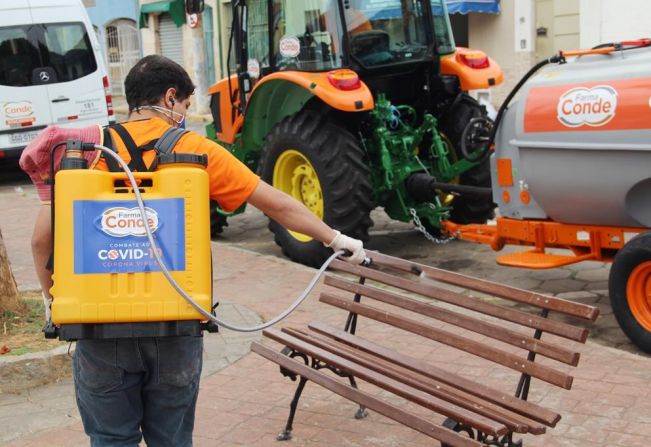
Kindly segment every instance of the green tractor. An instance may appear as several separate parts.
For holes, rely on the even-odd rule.
[[[305,204],[314,214],[341,232],[364,241],[369,239],[370,211],[379,206],[393,219],[413,222],[430,240],[438,240],[444,219],[459,223],[482,223],[494,216],[486,142],[492,126],[485,108],[467,94],[467,90],[487,88],[501,83],[503,76],[500,67],[482,52],[455,47],[444,0],[234,0],[230,53],[235,55],[234,73],[210,87],[213,122],[207,126],[208,137],[223,145],[269,183]],[[296,262],[318,267],[330,252],[321,243],[270,221],[269,227],[284,254]],[[214,204],[212,216],[212,233],[220,233],[229,215]]]

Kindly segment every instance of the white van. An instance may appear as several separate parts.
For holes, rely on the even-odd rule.
[[[94,123],[104,125],[114,121],[109,83],[96,35],[81,0],[1,0],[0,5],[0,158],[19,157],[24,147],[47,125],[53,124],[65,127],[80,127]]]

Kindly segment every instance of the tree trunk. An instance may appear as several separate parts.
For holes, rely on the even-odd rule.
[[[11,269],[9,259],[6,250],[1,230],[0,231],[0,316],[7,311],[16,311],[22,307],[22,303],[20,301],[16,282]]]

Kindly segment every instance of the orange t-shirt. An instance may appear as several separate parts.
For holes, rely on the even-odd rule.
[[[227,150],[214,142],[194,132],[187,132],[177,143],[174,148],[174,152],[182,153],[203,154],[208,155],[208,164],[206,169],[209,176],[209,190],[210,197],[218,202],[221,208],[227,211],[233,211],[243,204],[251,195],[259,183],[259,177]],[[156,117],[148,119],[121,123],[133,139],[137,146],[142,146],[161,136],[171,126],[161,119]],[[130,160],[128,151],[115,131],[111,130],[115,146],[119,155],[128,164]],[[150,166],[154,160],[155,150],[143,151],[143,160],[146,166]],[[103,158],[95,165],[95,169],[108,170],[106,162]]]

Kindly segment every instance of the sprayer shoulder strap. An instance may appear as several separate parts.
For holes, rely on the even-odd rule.
[[[125,128],[120,124],[115,124],[104,128],[104,138],[105,146],[117,153],[112,135],[109,129],[114,129],[122,141],[130,156],[129,168],[134,171],[144,172],[156,170],[157,158],[148,169],[142,157],[142,152],[148,150],[155,150],[158,155],[165,154],[172,152],[179,139],[189,131],[178,128],[171,127],[165,131],[161,137],[142,146],[137,146],[134,140]],[[117,162],[111,157],[105,157],[109,171],[114,172],[122,171]]]
[[[181,128],[169,127],[164,133],[157,141],[154,146],[154,150],[156,150],[159,155],[171,153],[179,140],[189,131]]]
[[[104,126],[103,129],[103,145],[112,151],[117,153],[111,133],[109,130],[110,126]],[[117,161],[113,157],[105,156],[102,153],[102,157],[105,161],[110,172],[116,172],[120,171],[120,167]]]
[[[116,124],[111,126],[119,136],[129,153],[130,159],[128,166],[132,171],[145,172],[149,170],[145,164],[142,155],[142,148],[138,147],[133,139],[126,129],[120,124]]]

